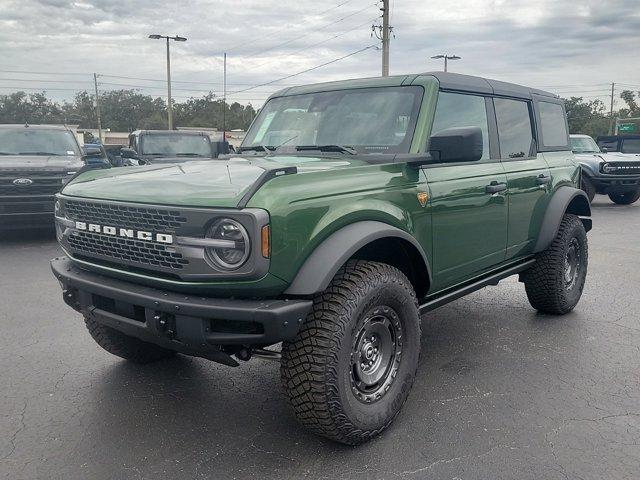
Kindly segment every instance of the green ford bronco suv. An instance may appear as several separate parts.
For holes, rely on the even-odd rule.
[[[52,270],[61,283],[65,302],[83,315],[90,334],[101,347],[118,356],[140,363],[162,360],[178,352],[234,366],[254,356],[280,358],[282,385],[297,419],[315,432],[348,445],[364,442],[383,431],[400,411],[415,378],[420,351],[420,314],[518,273],[532,307],[546,314],[565,314],[573,309],[581,296],[587,271],[587,232],[591,227],[589,200],[579,187],[581,173],[571,151],[563,102],[552,94],[507,83],[448,73],[426,74],[355,80],[289,88],[272,95],[253,123],[238,154],[223,160],[87,172],[70,181],[56,199],[57,235],[66,256],[52,260]],[[282,342],[281,351],[267,348]]]

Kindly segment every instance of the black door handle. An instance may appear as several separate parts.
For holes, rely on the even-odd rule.
[[[507,184],[505,183],[500,183],[496,181],[492,181],[490,184],[485,187],[485,189],[486,193],[491,194],[497,193],[503,191],[507,190]]]
[[[540,174],[536,179],[538,184],[540,185],[544,185],[550,182],[551,182],[551,176],[542,174]]]

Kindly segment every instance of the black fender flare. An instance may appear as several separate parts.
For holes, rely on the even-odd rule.
[[[405,231],[385,223],[377,221],[359,221],[341,228],[326,238],[310,255],[299,270],[290,286],[284,293],[288,295],[311,295],[325,290],[339,269],[359,250],[366,245],[376,240],[388,237],[399,238],[405,240],[414,246],[420,254],[425,263],[429,282],[431,282],[431,271],[427,257],[422,247],[414,237]]]
[[[590,218],[585,218],[591,216],[591,212],[590,203],[585,192],[579,189],[568,186],[560,186],[553,195],[547,207],[534,249],[534,254],[543,251],[551,244],[557,233],[563,217],[565,213],[571,213],[579,216],[587,232],[592,229],[592,222]]]

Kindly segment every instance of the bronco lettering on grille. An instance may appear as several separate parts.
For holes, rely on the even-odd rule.
[[[169,234],[156,233],[125,228],[118,228],[111,226],[104,226],[85,222],[75,221],[75,228],[79,230],[97,233],[101,233],[106,235],[117,236],[127,238],[133,238],[145,241],[153,241],[165,244],[173,244],[173,235]]]

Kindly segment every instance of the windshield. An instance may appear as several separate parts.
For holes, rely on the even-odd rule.
[[[571,137],[571,145],[573,153],[600,153],[600,149],[594,140],[590,137]]]
[[[18,127],[16,128],[0,128],[0,161],[2,155],[32,155],[79,156],[80,154],[74,134],[67,130],[47,129],[41,129],[25,127]]]
[[[624,153],[636,154],[640,154],[640,139],[623,139],[622,143],[621,152]]]
[[[272,150],[276,147],[284,145],[302,150],[306,147],[333,147],[324,151],[348,153],[354,151],[358,153],[408,153],[412,139],[423,91],[420,86],[356,89],[316,93],[275,98],[267,102],[247,134],[241,149],[256,147]]]
[[[202,135],[184,135],[172,133],[160,134],[143,134],[141,140],[140,154],[144,155],[171,156],[188,156],[211,157],[212,153],[209,137]]]

